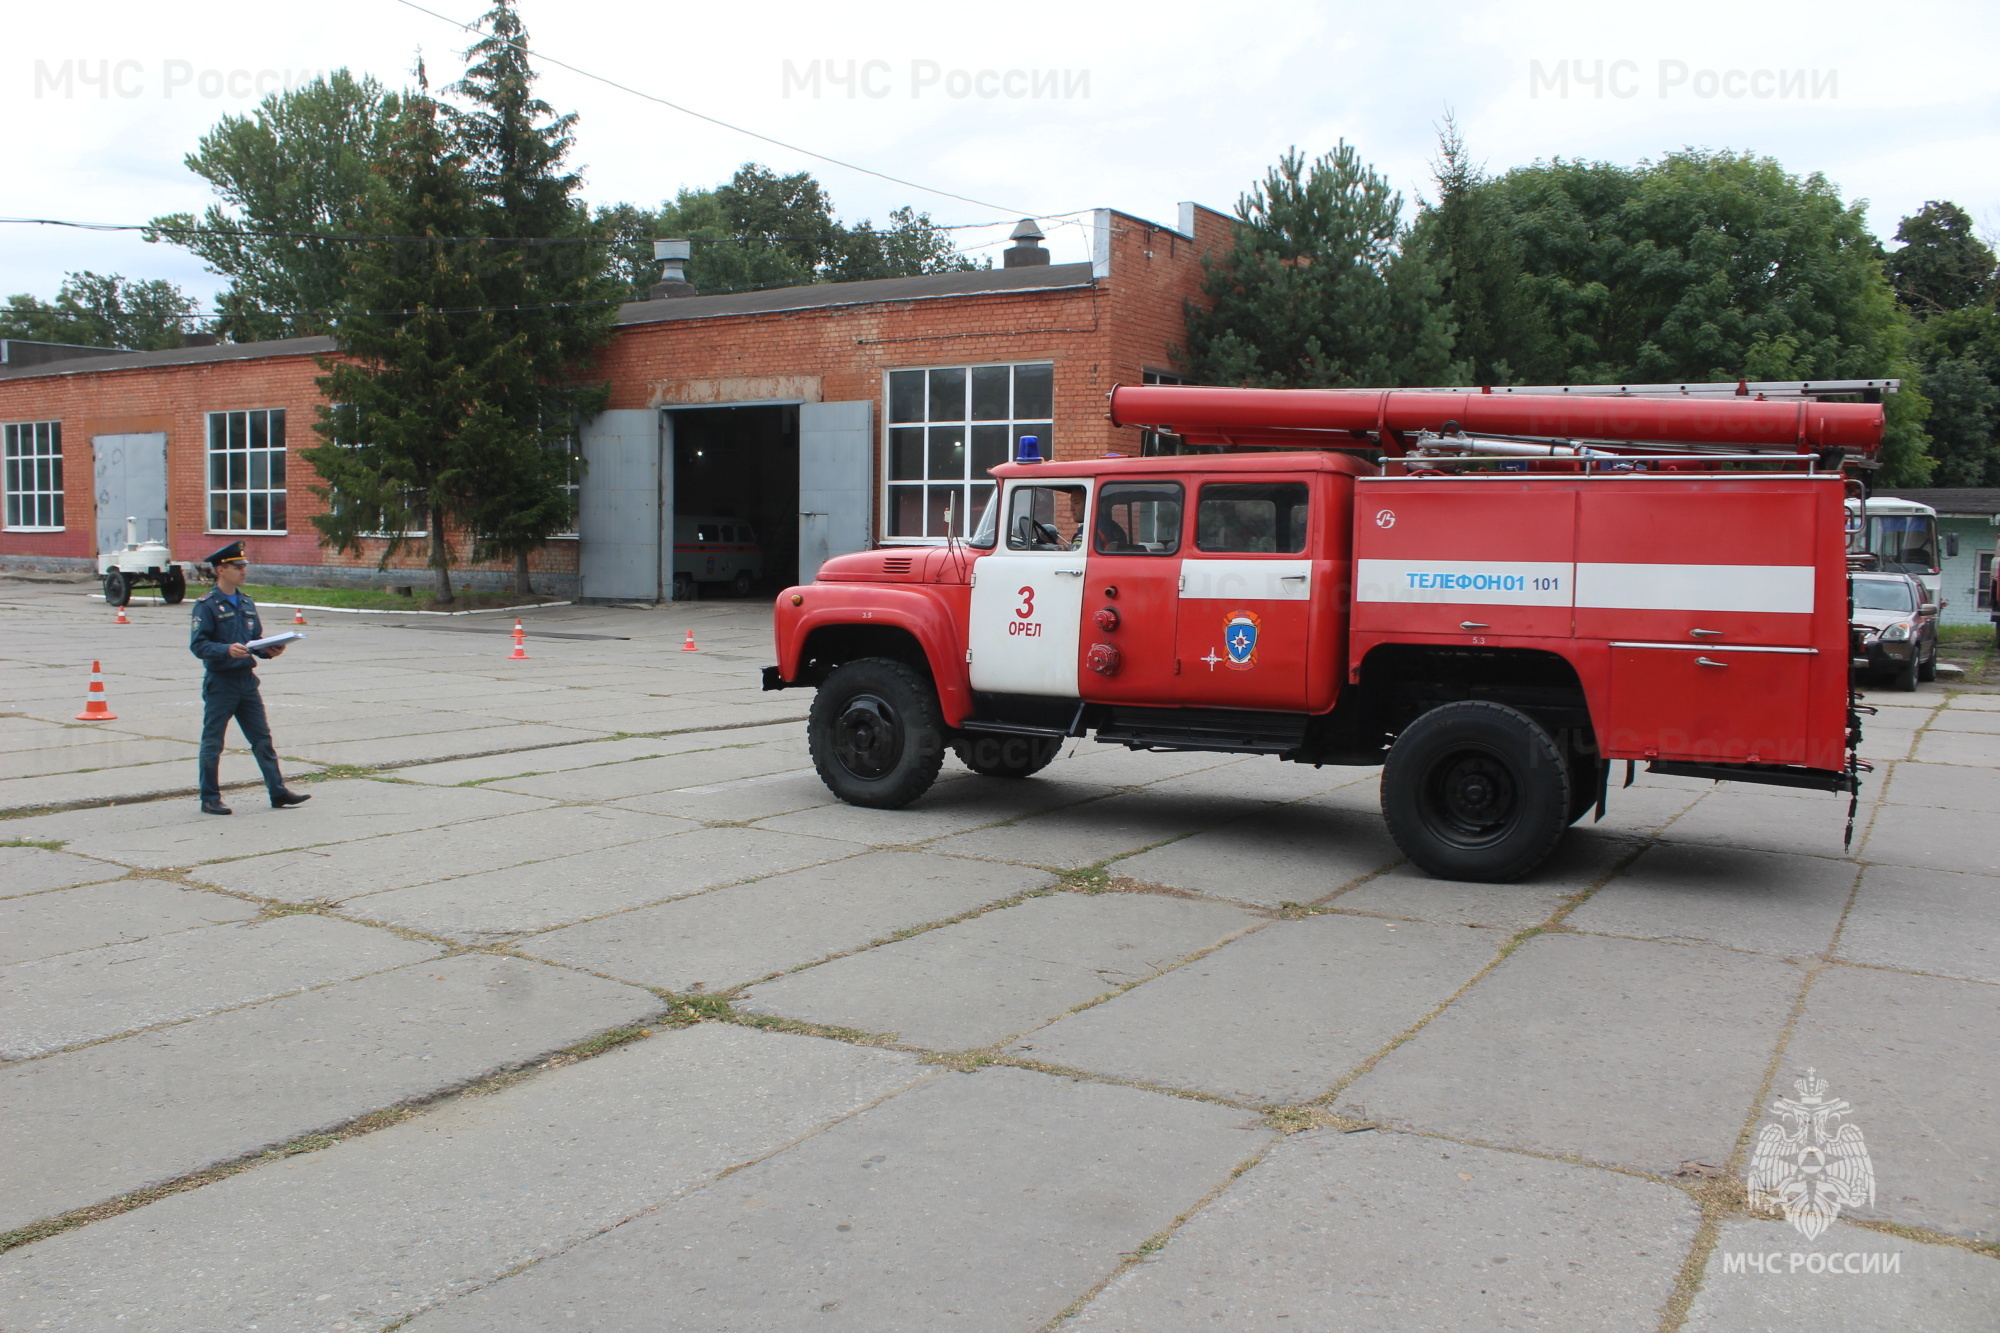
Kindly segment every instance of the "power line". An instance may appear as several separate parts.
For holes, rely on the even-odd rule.
[[[347,244],[392,243],[469,243],[555,245],[567,244],[616,246],[646,244],[657,238],[629,236],[583,237],[430,236],[285,231],[235,228],[214,228],[203,225],[184,227],[163,226],[155,223],[135,224],[100,223],[33,217],[0,217],[0,224],[48,226],[105,232],[150,232],[166,236],[221,236],[254,239],[329,241]],[[760,233],[746,237],[701,236],[678,238],[701,244],[722,243],[741,245],[747,240],[816,242],[825,238]],[[934,231],[968,230],[1004,226],[1014,218],[995,221],[963,224],[929,224]],[[1055,222],[1071,214],[1044,215],[1038,221]],[[869,225],[867,231],[881,237],[895,234]]]
[[[511,45],[547,64],[554,65],[586,78],[728,130],[840,167],[928,193],[1004,212],[1012,212],[1016,218],[1034,215],[898,177],[805,148],[717,118],[557,59],[538,49],[531,52],[525,42],[509,41]],[[400,4],[482,38],[489,36],[476,26],[463,23],[409,0],[395,0]]]

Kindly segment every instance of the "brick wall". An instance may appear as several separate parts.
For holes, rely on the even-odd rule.
[[[1055,458],[1078,458],[1138,450],[1137,433],[1113,427],[1105,418],[1105,394],[1117,383],[1138,383],[1143,370],[1174,370],[1184,302],[1199,296],[1202,254],[1227,246],[1229,218],[1196,208],[1194,239],[1124,213],[1107,213],[1111,276],[1086,288],[932,298],[871,305],[668,321],[624,326],[599,356],[589,375],[612,384],[611,408],[693,406],[763,397],[872,402],[880,428],[884,373],[898,368],[1040,360],[1055,362]],[[282,407],[287,411],[288,534],[244,537],[255,577],[337,582],[421,581],[426,552],[420,542],[391,563],[392,576],[375,575],[379,546],[358,556],[322,549],[310,516],[323,510],[298,451],[316,444],[317,367],[310,355],[0,379],[0,421],[55,420],[63,422],[66,530],[56,534],[0,533],[0,565],[94,569],[91,439],[96,435],[164,431],[168,440],[170,546],[176,558],[196,561],[228,539],[207,532],[206,413]],[[573,592],[578,574],[577,541],[558,539],[532,561],[541,588]],[[500,586],[511,576],[511,566],[464,567],[455,577],[472,586]]]

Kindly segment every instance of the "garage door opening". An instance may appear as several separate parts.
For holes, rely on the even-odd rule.
[[[799,407],[792,405],[680,409],[672,412],[674,525],[673,599],[769,597],[793,583],[798,564],[799,462]]]

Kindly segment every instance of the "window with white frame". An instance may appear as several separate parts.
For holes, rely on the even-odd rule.
[[[209,531],[221,533],[282,533],[286,531],[285,409],[244,410],[208,413],[208,461]]]
[[[1211,452],[1213,449],[1188,446],[1179,435],[1143,430],[1141,434],[1141,455],[1146,457],[1178,455],[1199,452]],[[1152,370],[1142,370],[1142,383],[1148,385],[1184,385],[1190,382],[1186,378],[1167,372]]]
[[[559,539],[575,539],[579,538],[580,512],[580,482],[583,468],[579,437],[574,433],[551,447],[567,456],[567,466],[563,488],[570,501],[571,528],[552,535]]]
[[[4,427],[4,527],[13,531],[61,531],[64,527],[61,427],[60,421],[6,423]]]
[[[1035,436],[1042,457],[1051,458],[1053,364],[1047,362],[894,370],[887,372],[884,450],[884,537],[891,541],[936,541],[948,536],[969,536],[994,487],[988,469],[1015,456],[1020,437]]]
[[[426,519],[427,508],[423,502],[424,493],[419,488],[403,491],[402,500],[406,513],[415,516],[415,525],[399,533],[388,531],[385,520],[377,530],[360,532],[359,536],[372,539],[409,538],[423,538],[429,535]],[[359,430],[358,409],[348,409],[345,404],[332,404],[331,408],[335,422],[344,425],[347,430]],[[348,439],[335,435],[331,442],[337,446],[347,448],[359,448],[363,443],[357,439]],[[386,520],[386,515],[378,514],[376,518]]]

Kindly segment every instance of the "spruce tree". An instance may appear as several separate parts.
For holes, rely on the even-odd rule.
[[[381,168],[390,183],[367,222],[370,233],[395,239],[356,248],[335,333],[342,356],[321,358],[317,384],[324,402],[315,430],[326,442],[301,452],[322,480],[312,488],[328,508],[312,519],[326,545],[359,554],[365,538],[386,535],[380,566],[416,541],[425,541],[440,603],[452,602],[453,531],[479,530],[493,441],[506,438],[506,407],[486,391],[521,349],[490,311],[489,289],[497,285],[496,247],[477,241],[480,203],[467,161],[450,137],[419,66],[419,88],[403,105]]]
[[[471,513],[477,558],[512,557],[519,594],[530,593],[528,556],[555,534],[573,529],[575,517],[564,483],[581,461],[572,450],[581,420],[602,410],[609,387],[578,382],[589,356],[609,338],[621,293],[605,262],[603,238],[578,195],[582,179],[563,165],[573,144],[574,113],[559,116],[535,94],[528,37],[511,0],[499,0],[481,22],[487,34],[468,53],[469,68],[453,91],[467,105],[450,118],[477,195],[473,212],[478,233],[499,239],[485,290],[495,335],[509,348],[482,380],[481,397],[497,414],[486,434],[486,452],[479,460],[479,501]]]
[[[1497,385],[1560,382],[1564,370],[1548,315],[1525,280],[1522,248],[1509,216],[1487,184],[1483,170],[1470,159],[1453,117],[1447,113],[1439,134],[1439,158],[1432,164],[1438,196],[1419,216],[1408,245],[1428,258],[1456,327],[1455,354],[1464,361],[1471,383]]]
[[[1185,359],[1190,375],[1199,382],[1284,387],[1435,384],[1456,383],[1463,371],[1452,359],[1453,330],[1435,273],[1423,255],[1403,248],[1402,197],[1345,142],[1309,164],[1294,148],[1238,204],[1239,225],[1230,254],[1207,267],[1203,288],[1209,304],[1188,306]]]

